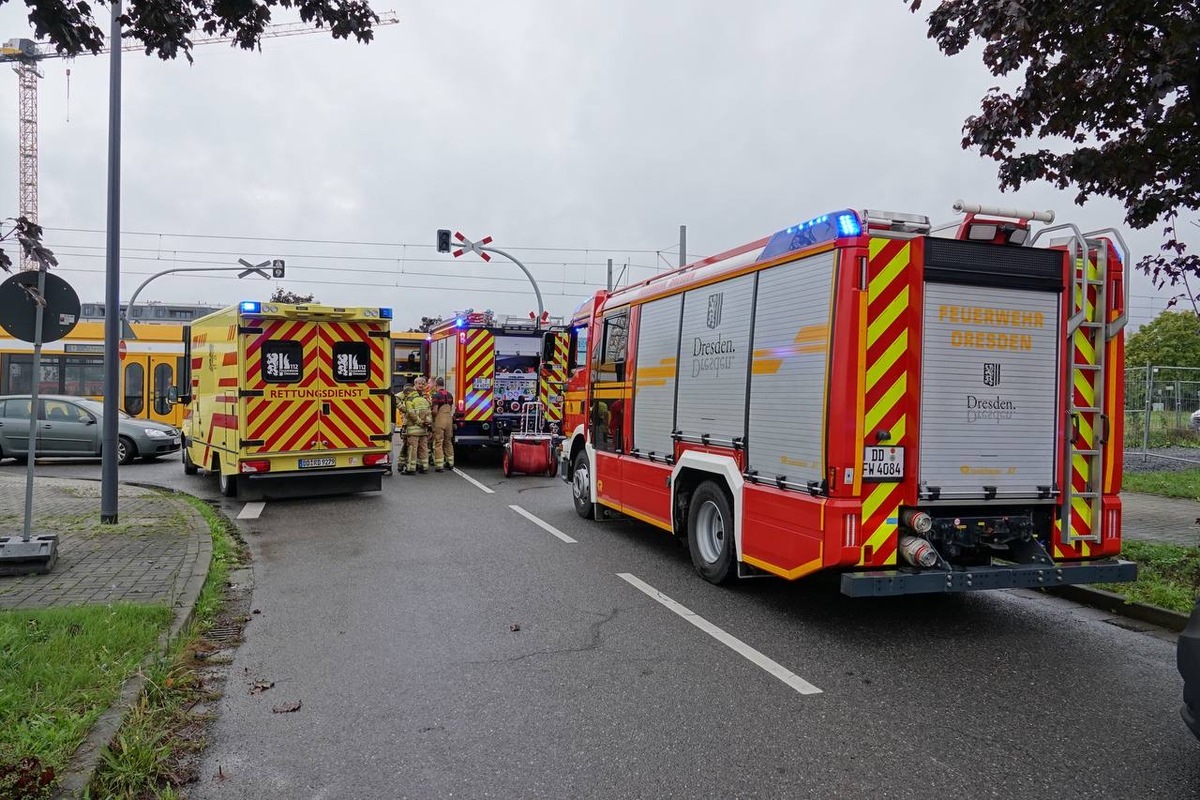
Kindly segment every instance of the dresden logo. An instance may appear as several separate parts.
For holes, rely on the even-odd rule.
[[[994,387],[1000,384],[1000,363],[983,363],[983,381],[986,386]]]
[[[709,295],[708,302],[707,318],[706,323],[708,328],[714,329],[720,326],[722,314],[723,292]]]

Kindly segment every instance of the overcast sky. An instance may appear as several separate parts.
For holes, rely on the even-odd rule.
[[[325,33],[264,41],[261,54],[212,45],[196,49],[194,66],[124,53],[122,299],[150,273],[173,266],[218,266],[279,256],[288,262],[284,286],[327,303],[393,306],[398,327],[468,307],[523,314],[536,307],[527,279],[509,262],[436,254],[435,229],[445,226],[510,250],[534,270],[551,314],[566,314],[603,282],[609,256],[636,280],[678,263],[678,225],[687,224],[689,257],[719,252],[836,208],[875,208],[926,214],[936,222],[951,219],[954,199],[1052,210],[1087,229],[1123,225],[1122,207],[1108,200],[1075,208],[1072,195],[1039,184],[1004,196],[996,189],[995,166],[959,146],[962,123],[995,80],[980,64],[978,49],[947,59],[925,35],[926,11],[914,16],[901,0],[595,2],[544,0],[505,3],[428,0],[396,4],[400,24],[379,28],[371,45],[334,41]],[[85,300],[102,300],[106,211],[108,56],[43,61],[40,88],[40,221],[68,279]],[[226,302],[267,297],[271,284],[215,276],[168,276],[149,285],[142,300]],[[0,182],[6,216],[17,212],[16,76],[1,79]],[[0,9],[0,39],[32,35],[22,7],[9,2]],[[1135,285],[1134,322],[1145,322],[1165,304],[1143,277]],[[1158,231],[1126,232],[1135,258],[1159,246]],[[1199,245],[1200,230],[1188,225],[1184,236]]]

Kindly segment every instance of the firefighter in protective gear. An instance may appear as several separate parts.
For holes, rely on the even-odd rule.
[[[432,425],[432,417],[429,401],[415,390],[407,395],[404,406],[407,460],[405,474],[425,473],[428,459],[428,438]]]
[[[454,469],[453,430],[454,399],[452,394],[446,390],[444,378],[438,376],[435,380],[435,387],[431,399],[431,405],[433,416],[433,457],[436,472],[441,472],[445,469]]]
[[[414,387],[415,391],[429,402],[432,409],[432,387],[424,376],[418,376],[414,382]],[[425,436],[425,451],[428,456],[427,466],[431,468],[435,467],[431,444],[432,436],[432,425]]]

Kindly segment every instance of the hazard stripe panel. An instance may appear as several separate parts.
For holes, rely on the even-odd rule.
[[[567,364],[570,340],[569,333],[554,333],[554,343],[553,360],[543,367],[543,378],[539,391],[539,397],[545,418],[549,422],[561,424],[563,413],[562,395],[565,390]]]
[[[465,332],[466,340],[463,357],[464,419],[472,422],[490,420],[493,412],[493,390],[495,363],[494,344],[494,336],[490,331],[474,329]]]
[[[320,346],[317,323],[307,321],[247,319],[246,327],[261,328],[261,333],[244,334],[245,372],[244,379],[248,389],[265,391],[271,388],[308,388],[318,384],[319,377]],[[266,396],[246,398],[245,438],[262,443],[245,448],[249,454],[316,448],[319,442],[319,405],[309,399],[276,399]],[[301,344],[301,381],[291,384],[270,383],[263,379],[262,346],[268,341],[292,341]]]
[[[863,447],[878,446],[876,431],[887,430],[891,435],[886,445],[905,447],[908,471],[915,468],[915,437],[910,430],[909,403],[910,389],[910,353],[917,336],[911,330],[912,283],[916,270],[912,262],[912,243],[904,240],[871,239],[869,249],[865,358]],[[906,499],[907,490],[905,482],[863,482],[862,531],[863,549],[859,564],[863,566],[895,565],[897,560],[899,508]]]

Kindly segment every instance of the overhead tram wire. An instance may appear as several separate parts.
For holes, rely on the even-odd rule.
[[[138,236],[212,239],[222,239],[234,241],[252,241],[339,245],[381,247],[405,247],[434,249],[435,245],[423,243],[355,241],[351,240],[330,240],[281,237],[266,237],[227,235],[133,231],[122,231],[122,236]],[[517,246],[513,245],[509,249],[523,251],[550,252],[588,252],[605,253],[609,252],[624,253],[652,254],[669,251],[669,249],[603,248],[595,247],[557,247]],[[102,229],[73,228],[46,226],[43,230],[75,233],[100,234],[107,233]]]

